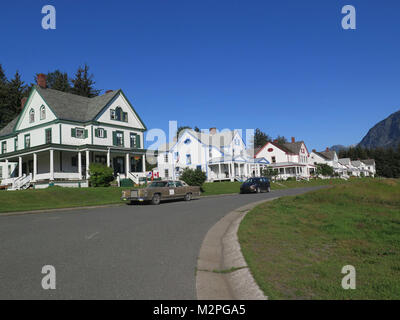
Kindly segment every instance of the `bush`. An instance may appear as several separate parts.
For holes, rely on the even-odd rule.
[[[185,168],[182,173],[180,177],[180,179],[186,183],[191,186],[199,186],[201,187],[206,180],[206,175],[202,170],[198,169],[194,170],[189,168]]]
[[[333,176],[334,172],[333,167],[330,166],[326,164],[317,164],[317,170],[316,170],[318,175],[327,176]]]
[[[93,187],[109,187],[111,182],[114,180],[113,171],[113,169],[104,165],[97,163],[92,163],[89,167],[90,179],[89,177],[90,185]]]

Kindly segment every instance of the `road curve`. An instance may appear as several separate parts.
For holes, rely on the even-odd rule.
[[[299,194],[319,188],[315,187],[271,191],[271,193],[206,197],[188,202],[180,201],[163,203],[159,206],[139,205],[74,210],[70,211],[22,215],[0,216],[0,299],[196,299],[195,280],[195,272],[200,246],[208,230],[222,217],[234,209],[249,203],[275,197]],[[53,265],[56,271],[56,290],[44,290],[40,284],[44,276],[41,272],[44,265]]]

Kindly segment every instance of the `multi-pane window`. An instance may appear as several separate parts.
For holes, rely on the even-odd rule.
[[[30,148],[31,142],[30,144],[31,140],[30,142],[31,139],[30,138],[30,134],[26,134],[24,137],[24,144],[25,148]]]
[[[167,177],[168,179],[169,175],[169,170],[167,169],[165,169],[164,174],[165,172],[165,177]]]
[[[276,163],[276,158],[277,157],[273,156],[271,158],[272,163]]]
[[[136,134],[132,133],[130,133],[130,146],[131,148],[135,148],[136,146],[136,142],[137,138],[138,138]]]
[[[35,112],[32,108],[29,113],[29,122],[32,123],[35,121]]]
[[[18,138],[17,136],[14,140],[14,151],[17,151],[18,149]]]
[[[164,158],[164,162],[167,163],[168,163],[169,159],[168,158],[168,153],[165,153]]]
[[[113,145],[116,146],[124,146],[124,136],[123,132],[119,131],[115,131],[114,133],[113,131]]]
[[[7,152],[7,142],[5,141],[3,141],[1,145],[2,152],[3,154]]]
[[[101,128],[97,128],[96,130],[95,128],[95,136],[101,138],[107,138],[107,131],[105,129]]]
[[[186,156],[186,164],[189,165],[191,164],[191,156],[192,155],[188,154]]]
[[[128,122],[128,116],[127,112],[123,112],[122,108],[121,107],[117,107],[114,111],[114,109],[110,109],[110,118],[111,120],[115,120],[124,122]]]
[[[40,119],[43,120],[46,118],[46,111],[45,106],[41,106],[40,111]]]
[[[51,128],[49,128],[45,130],[45,143],[48,144],[52,143],[52,132]]]
[[[88,130],[86,130],[82,128],[71,128],[71,136],[75,138],[82,139],[84,139],[88,137]]]

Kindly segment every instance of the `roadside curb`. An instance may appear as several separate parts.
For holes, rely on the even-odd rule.
[[[209,230],[204,239],[200,251],[196,273],[196,286],[197,298],[200,300],[268,300],[256,283],[252,275],[242,254],[237,234],[241,221],[250,210],[259,204],[274,200],[280,197],[274,197],[269,199],[265,199],[245,205],[232,211],[226,215],[220,220]]]

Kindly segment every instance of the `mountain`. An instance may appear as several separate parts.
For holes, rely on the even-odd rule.
[[[340,150],[347,149],[348,149],[348,147],[343,145],[334,145],[329,148],[331,150],[336,151],[337,154]]]
[[[400,141],[400,110],[399,110],[383,120],[378,123],[368,131],[367,135],[363,138],[359,144],[359,146],[366,148],[374,148],[378,147],[391,148],[389,147],[395,148],[399,145]]]

